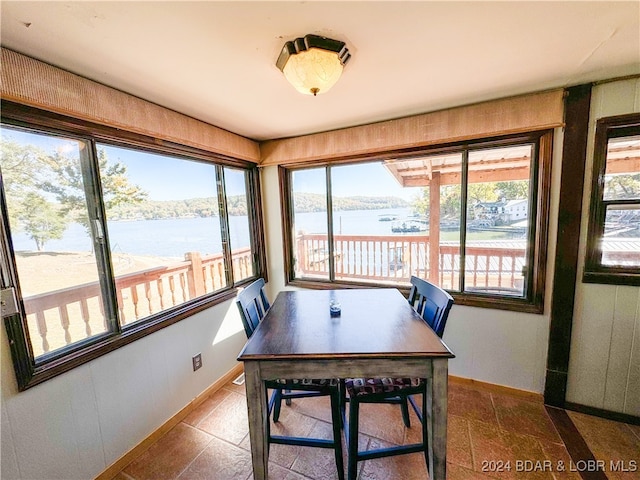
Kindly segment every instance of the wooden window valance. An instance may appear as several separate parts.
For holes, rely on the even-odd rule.
[[[260,144],[261,154],[261,166],[325,162],[333,160],[373,157],[399,151],[489,137],[544,130],[562,126],[564,113],[563,90],[557,89],[444,110],[387,121],[321,133],[285,139],[267,141]]]
[[[2,47],[1,52],[1,95],[3,99],[83,120],[197,148],[217,154],[258,163],[259,159],[259,148],[257,142],[131,95]]]

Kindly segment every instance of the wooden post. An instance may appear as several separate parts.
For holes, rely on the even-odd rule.
[[[200,296],[204,294],[204,280],[202,268],[202,260],[199,252],[189,252],[185,254],[185,260],[190,262],[190,265],[187,276],[188,280],[189,297],[192,299]]]
[[[439,253],[440,233],[439,229],[440,221],[440,171],[433,171],[431,176],[430,187],[430,204],[429,235],[429,280],[434,284],[439,285]]]
[[[305,272],[305,273],[309,271],[309,260],[307,256],[308,249],[306,246],[305,234],[299,234],[297,237],[298,256],[297,261],[296,270],[300,272]]]

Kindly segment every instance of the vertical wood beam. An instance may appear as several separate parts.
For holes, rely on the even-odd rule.
[[[187,252],[185,255],[185,260],[190,263],[188,273],[188,283],[190,298],[196,298],[203,295],[205,293],[204,284],[204,280],[201,256],[199,252]]]
[[[439,285],[439,256],[440,234],[439,226],[440,224],[440,171],[433,171],[430,183],[430,201],[429,240],[429,279],[433,284]]]
[[[565,128],[563,145],[558,224],[551,310],[549,343],[544,398],[546,404],[562,408],[565,403],[573,316],[578,262],[581,218],[590,107],[592,84],[585,84],[566,89],[565,108]]]

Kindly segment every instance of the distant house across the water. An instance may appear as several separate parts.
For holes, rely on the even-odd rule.
[[[528,199],[515,199],[513,200],[502,200],[494,202],[481,202],[475,205],[475,209],[478,221],[478,223],[486,223],[486,226],[493,226],[499,224],[510,224],[528,219]]]

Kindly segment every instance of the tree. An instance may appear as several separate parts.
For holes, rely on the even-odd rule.
[[[49,153],[32,145],[16,142],[3,137],[1,144],[2,154],[0,160],[2,179],[2,184],[7,200],[11,228],[15,233],[21,229],[36,242],[37,249],[41,251],[48,240],[61,238],[68,223],[74,221],[81,223],[90,234],[90,229],[82,167],[82,163],[79,158],[67,156],[60,151]],[[98,154],[103,200],[107,213],[117,206],[141,202],[147,195],[139,186],[131,184],[126,173],[126,167],[120,163],[110,163],[104,150],[100,149]]]
[[[24,200],[24,207],[20,213],[19,218],[23,225],[29,237],[34,240],[38,251],[42,251],[46,242],[53,239],[61,239],[66,229],[67,223],[64,217],[60,215],[57,208],[43,197],[34,192],[29,192]]]
[[[69,158],[57,152],[47,158],[47,163],[51,173],[48,179],[41,183],[41,188],[45,191],[54,195],[61,205],[63,213],[84,226],[89,235],[91,231],[87,209],[82,163],[76,159]],[[111,210],[120,205],[141,203],[147,196],[147,194],[139,186],[131,184],[126,174],[126,166],[120,163],[110,163],[104,150],[100,149],[98,153],[98,160],[102,191],[102,197],[107,216]]]
[[[500,198],[504,198],[508,200],[521,199],[525,199],[529,197],[529,180],[518,180],[516,181],[505,181],[496,183],[496,187]]]
[[[412,199],[411,206],[414,213],[420,215],[428,215],[430,210],[430,192],[429,188],[424,188]]]
[[[605,197],[607,198],[621,200],[632,199],[640,197],[640,173],[636,174],[629,174],[611,175],[605,176]]]
[[[440,208],[442,217],[451,217],[460,218],[461,209],[461,187],[459,183],[454,185],[445,185],[440,187]],[[498,192],[497,183],[492,182],[490,183],[473,183],[468,185],[467,192],[467,205],[473,205],[477,203],[494,202],[498,200]],[[424,212],[428,212],[430,207],[429,187],[423,187],[421,195],[413,200],[412,206],[415,211]],[[469,209],[469,219],[474,219],[474,209]]]
[[[2,186],[8,206],[9,222],[15,233],[23,228],[19,218],[25,207],[25,202],[29,193],[38,191],[37,185],[41,177],[46,154],[39,148],[29,145],[23,145],[3,137],[1,144],[0,171],[2,175]]]

